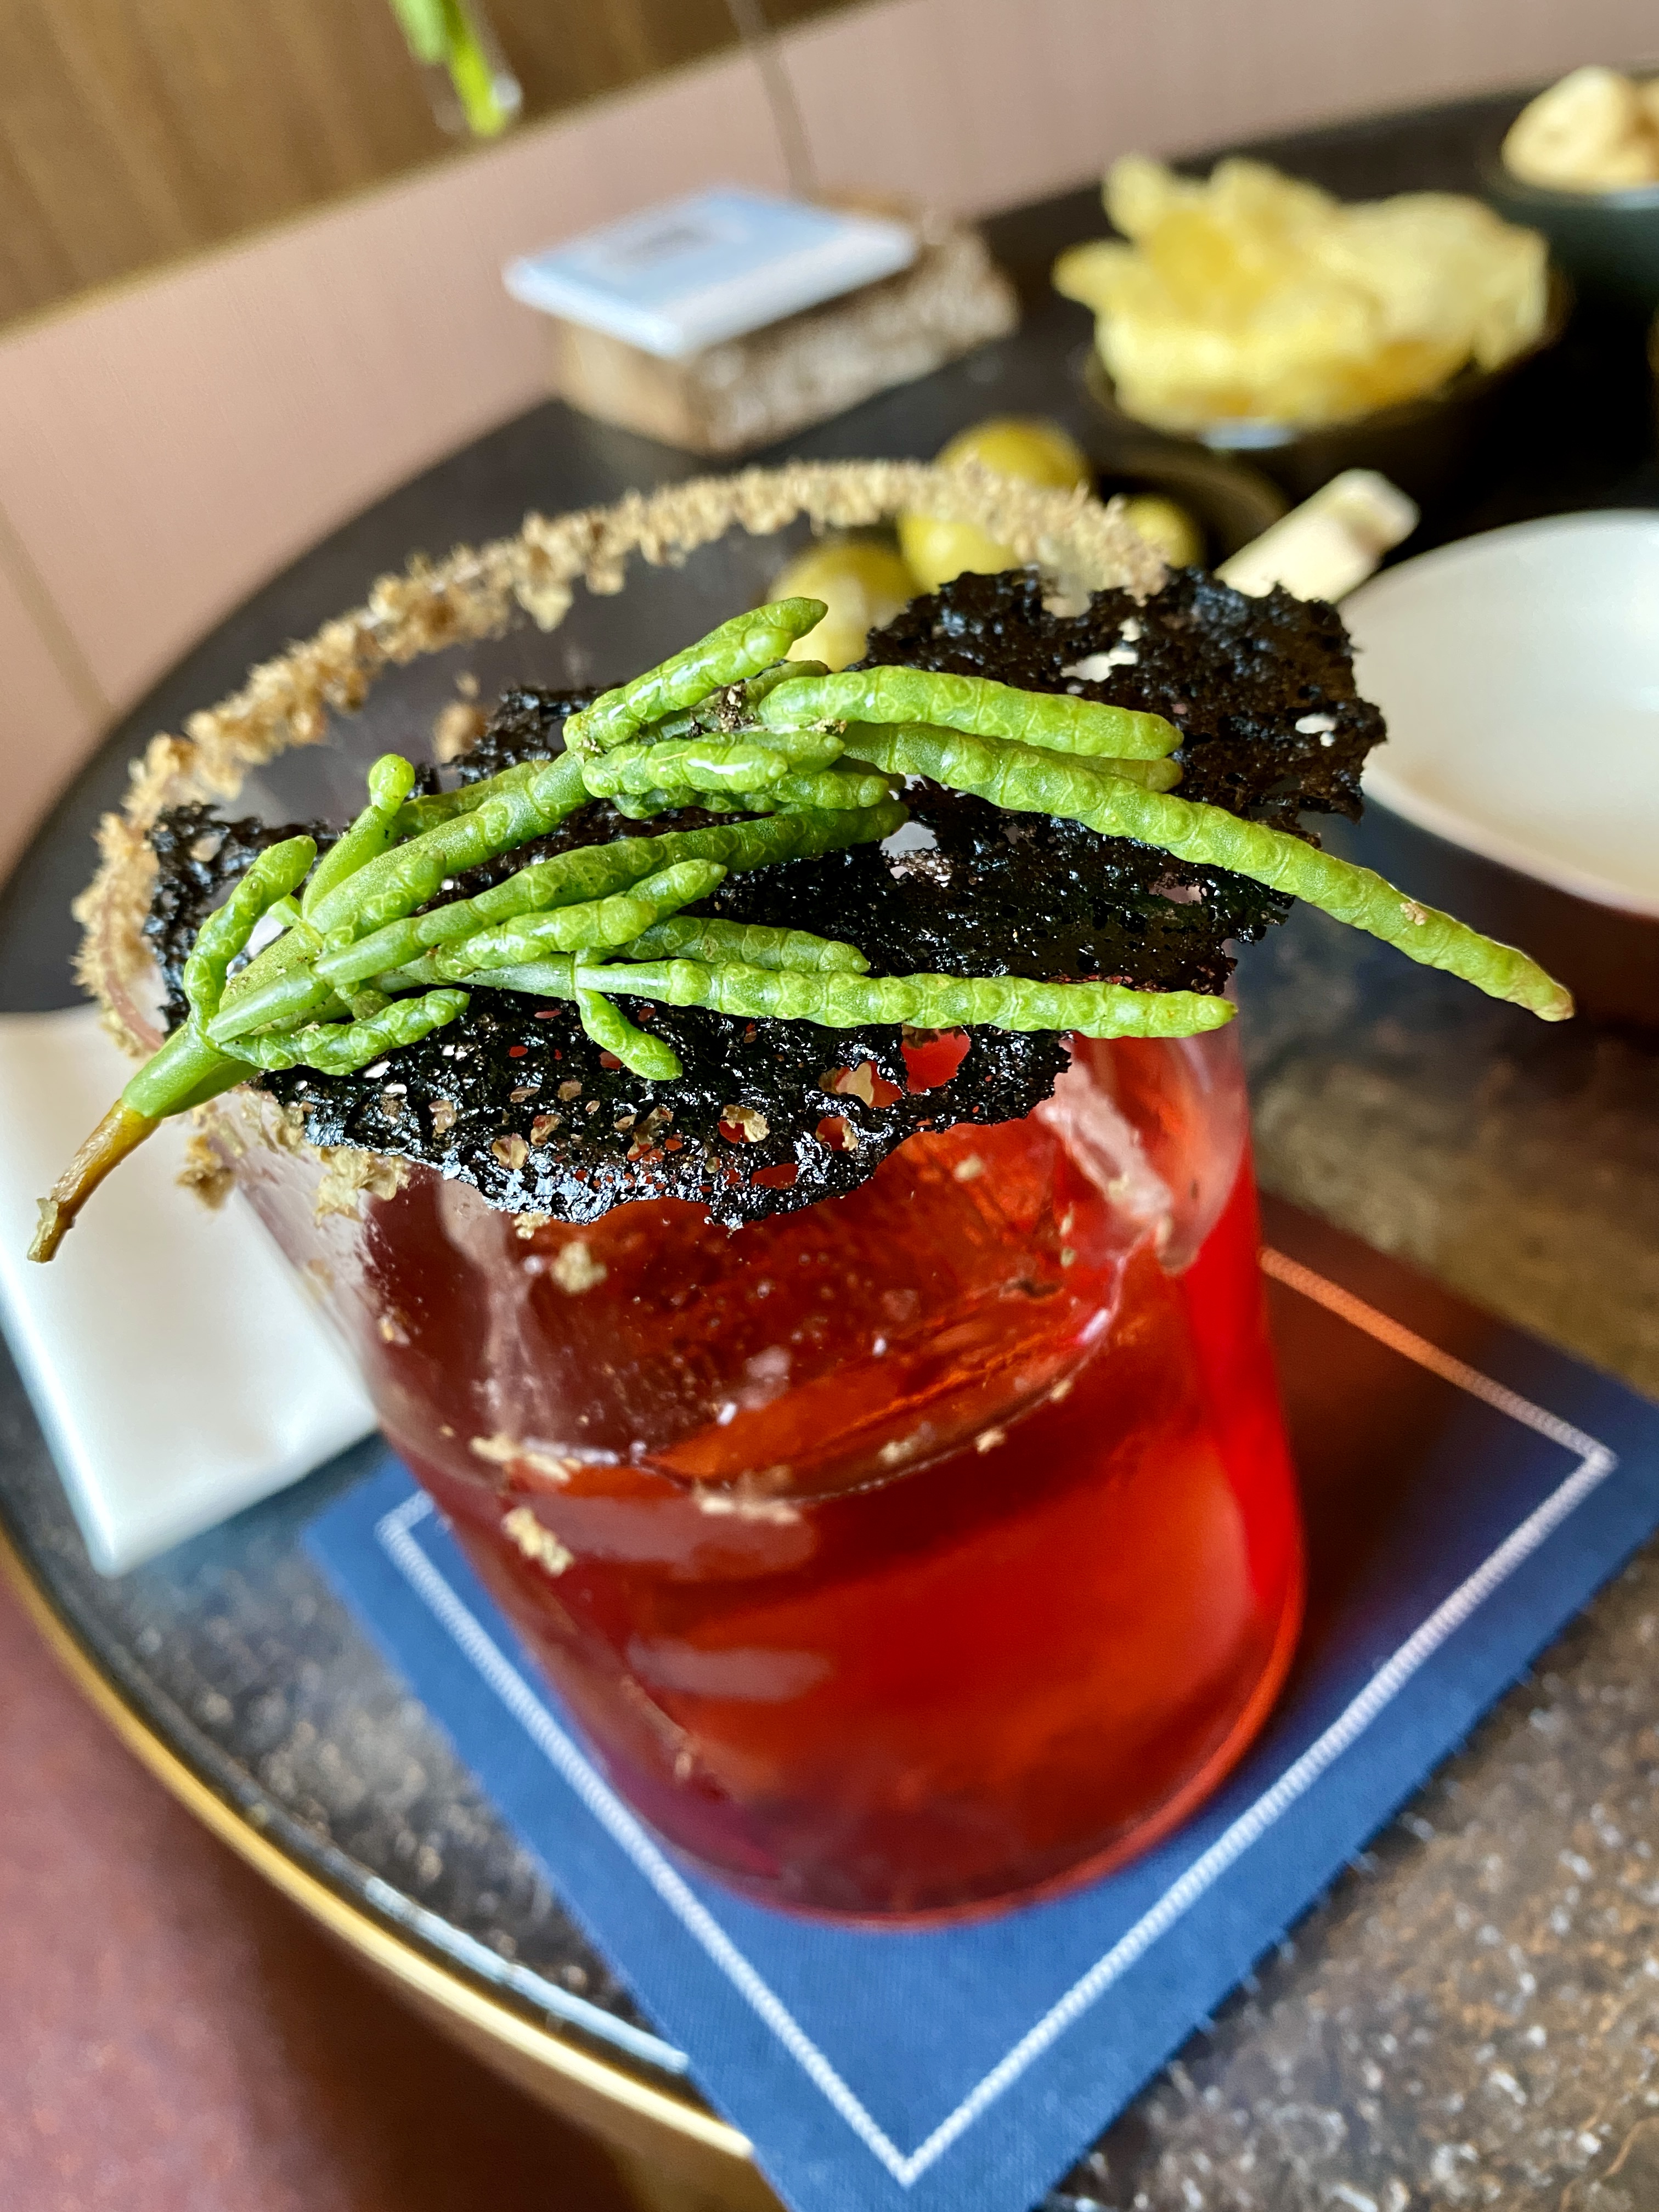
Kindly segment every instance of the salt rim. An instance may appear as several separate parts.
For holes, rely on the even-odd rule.
[[[75,969],[78,981],[101,1006],[105,1027],[133,1058],[146,1058],[163,1040],[134,995],[155,967],[142,931],[156,870],[148,832],[167,806],[234,800],[247,771],[295,745],[322,742],[332,712],[355,712],[384,669],[469,640],[498,636],[522,616],[550,633],[570,609],[578,580],[596,595],[623,591],[631,554],[654,566],[676,566],[734,527],[767,537],[805,515],[817,530],[872,526],[908,511],[972,525],[1055,575],[1068,593],[1121,586],[1143,599],[1160,588],[1169,573],[1161,559],[1123,519],[1121,498],[1104,505],[1083,487],[1060,492],[1023,484],[969,460],[947,469],[927,462],[799,463],[696,479],[550,519],[531,513],[516,536],[455,550],[438,563],[416,556],[403,573],[378,579],[363,605],[325,623],[312,637],[252,670],[245,688],[186,720],[185,737],[159,732],[131,769],[132,786],[122,812],[106,814],[96,834],[101,865],[72,909],[84,933]]]

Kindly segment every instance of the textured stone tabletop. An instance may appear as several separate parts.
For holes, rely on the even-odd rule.
[[[1517,2212],[1651,2212],[1659,2200],[1659,1555],[1651,1544],[1553,1649],[1172,2067],[1113,2129],[1064,2194],[1118,2212],[1417,2212],[1431,2205],[1496,2205]],[[1550,1032],[1413,972],[1405,976],[1319,918],[1300,915],[1252,964],[1243,993],[1263,1184],[1425,1269],[1476,1301],[1659,1395],[1659,1053],[1649,1043],[1589,1028]]]

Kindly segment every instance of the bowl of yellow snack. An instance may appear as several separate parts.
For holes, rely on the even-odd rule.
[[[1510,125],[1486,172],[1487,196],[1502,213],[1544,234],[1556,258],[1584,295],[1650,313],[1659,304],[1659,78],[1636,79],[1606,67],[1587,66],[1572,72],[1530,101]]]
[[[1487,424],[1504,382],[1564,329],[1571,295],[1549,266],[1547,241],[1468,198],[1429,191],[1352,205],[1253,160],[1226,160],[1200,182],[1133,155],[1117,161],[1106,179],[1105,208],[1121,237],[1073,246],[1054,265],[1056,289],[1095,312],[1097,339],[1088,380],[1094,398],[1113,419],[1249,459],[1298,501],[1347,467],[1376,469],[1428,505],[1455,478]]]

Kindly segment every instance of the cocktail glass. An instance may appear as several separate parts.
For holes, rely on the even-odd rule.
[[[1264,1325],[1242,1079],[1227,1034],[1196,1041],[1098,1043],[1079,1039],[1054,1097],[1021,1121],[914,1135],[854,1192],[728,1233],[685,1200],[635,1202],[579,1230],[545,1222],[530,1231],[424,1166],[353,1215],[318,1212],[314,1159],[254,1141],[240,1170],[251,1201],[345,1330],[391,1442],[438,1504],[618,1790],[684,1856],[750,1895],[814,1912],[886,1917],[952,1914],[1071,1881],[1143,1850],[1212,1790],[1261,1726],[1288,1664],[1301,1609],[1301,1528]]]
[[[617,1789],[684,1856],[749,1894],[800,1911],[889,1920],[964,1914],[1078,1880],[1145,1849],[1212,1790],[1261,1727],[1289,1662],[1302,1605],[1301,1526],[1264,1327],[1243,1085],[1227,1032],[1197,1040],[1073,1044],[1056,1092],[1022,1121],[916,1133],[854,1191],[728,1232],[684,1200],[640,1200],[580,1228],[495,1212],[466,1184],[388,1153],[325,1158],[268,1096],[237,1091],[210,1109],[209,1140],[347,1337],[392,1441],[440,1504]],[[416,746],[443,704],[518,681],[579,683],[639,667],[758,598],[793,545],[775,526],[804,505],[817,520],[872,521],[899,495],[975,522],[1084,581],[1113,581],[1111,532],[1065,495],[1028,495],[881,465],[736,479],[550,526],[391,584],[193,730],[194,746],[156,753],[141,799],[234,791],[273,819],[352,811],[367,757]],[[91,966],[118,1018],[142,1044],[141,845],[118,842],[92,909]],[[850,1089],[878,1105],[877,1069],[827,1065],[821,1141],[857,1141],[834,1101]],[[969,1040],[959,1033],[906,1042],[913,1090],[947,1081]],[[628,540],[665,562],[619,596]],[[523,1072],[552,1101],[562,1085],[550,1030],[544,1064]],[[592,592],[573,605],[559,564],[586,563]],[[310,748],[335,701],[361,710]],[[502,626],[516,606],[555,635]]]

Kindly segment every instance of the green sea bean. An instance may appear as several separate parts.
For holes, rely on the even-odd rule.
[[[229,1048],[236,1039],[273,1026],[326,1018],[349,1006],[349,1000],[302,958],[258,977],[253,987],[239,994],[228,994],[217,1014],[204,1025],[204,1032],[214,1043]]]
[[[411,763],[393,753],[377,758],[367,775],[370,804],[319,860],[304,891],[301,913],[307,918],[328,892],[388,848],[398,838],[400,811],[414,785],[416,772]]]
[[[695,708],[683,709],[647,726],[639,732],[639,742],[656,742],[715,732],[751,734],[757,704],[776,684],[805,675],[822,676],[830,673],[827,665],[818,661],[784,658],[742,684],[727,686],[708,696]]]
[[[1128,759],[1162,759],[1181,744],[1182,733],[1164,717],[1093,702],[1072,694],[1033,693],[981,678],[881,665],[780,684],[758,702],[757,717],[766,726],[781,728],[854,722],[938,725],[974,734],[1034,744],[1066,753]]]
[[[644,878],[631,890],[594,902],[564,905],[474,933],[450,947],[431,952],[398,971],[399,982],[454,981],[475,970],[522,965],[552,952],[602,951],[626,943],[683,907],[708,896],[724,878],[727,870],[716,861],[693,860],[678,863]]]
[[[622,746],[583,764],[586,788],[595,797],[680,790],[723,792],[732,789],[768,786],[788,772],[793,763],[817,769],[837,758],[843,749],[838,738],[806,732],[789,732],[786,746],[775,746],[753,738],[707,737]]]
[[[296,836],[275,844],[258,855],[222,903],[203,922],[183,970],[183,986],[187,1000],[198,1018],[205,1023],[217,1012],[225,988],[230,963],[243,952],[258,923],[269,908],[294,892],[316,858],[316,843],[309,836]]]
[[[183,976],[192,1012],[131,1079],[106,1122],[110,1128],[125,1127],[121,1115],[154,1122],[201,1104],[246,1079],[246,1065],[219,1049],[206,1035],[204,1019],[228,1003],[268,958],[304,957],[311,933],[303,924],[293,924],[245,969],[232,976],[227,972],[265,914],[295,904],[290,893],[316,857],[313,840],[305,837],[284,841],[258,856],[228,897],[201,927]],[[53,1249],[86,1198],[108,1170],[108,1159],[91,1140],[77,1158],[90,1178],[76,1186],[73,1170],[60,1181],[52,1200],[64,1216],[50,1241]]]
[[[792,773],[777,779],[757,796],[781,809],[800,808],[810,810],[875,807],[890,803],[895,794],[892,781],[872,768],[860,775],[855,770],[831,769],[815,774]]]
[[[685,958],[712,965],[734,962],[758,968],[864,973],[870,964],[861,951],[848,943],[822,938],[801,930],[678,914],[656,923],[624,947],[631,959]]]
[[[379,1012],[349,1024],[311,1024],[286,1034],[267,1034],[237,1041],[234,1056],[269,1072],[305,1065],[328,1075],[353,1073],[387,1053],[416,1042],[459,1017],[469,1002],[468,993],[459,988],[429,991],[421,997],[391,1000]]]
[[[521,762],[493,775],[446,791],[422,794],[408,800],[400,810],[396,825],[399,839],[409,838],[477,809],[501,790],[521,787],[550,763],[544,759]]]
[[[511,990],[539,998],[575,1000],[585,1033],[635,1073],[652,1080],[673,1080],[684,1073],[682,1061],[670,1046],[637,1029],[603,994],[578,988],[574,981],[575,957],[562,956],[514,967],[481,972],[467,980],[481,987]]]
[[[560,754],[521,762],[492,775],[448,791],[426,794],[407,800],[396,817],[398,837],[408,838],[477,810],[489,799],[503,793],[519,790],[533,782],[565,754]]]
[[[311,924],[298,918],[245,966],[230,975],[216,1015],[207,1027],[224,1038],[272,1024],[334,1017],[343,1006],[327,983],[316,976],[311,964],[324,942]],[[282,904],[295,905],[291,899],[270,910],[277,915]]]
[[[1183,773],[1180,763],[1173,758],[1146,760],[1100,757],[1090,759],[1089,766],[1103,774],[1108,774],[1155,793],[1172,790],[1182,782]]]
[[[707,963],[671,958],[645,964],[575,963],[576,988],[710,1008],[735,1016],[811,1021],[832,1029],[898,1024],[932,1028],[989,1026],[1012,1030],[1077,1030],[1093,1036],[1185,1036],[1218,1028],[1232,1018],[1234,1009],[1226,1000],[1187,992],[1141,992],[1113,983],[1048,983],[1012,976],[968,979],[929,975],[890,977]]]
[[[509,990],[546,999],[574,1000],[576,995],[575,973],[576,957],[573,955],[555,956],[514,966],[477,971],[456,979],[463,986]]]
[[[754,719],[760,702],[781,684],[802,677],[823,677],[830,673],[827,664],[815,659],[783,658],[742,684],[740,699],[733,702],[733,711],[740,727],[745,720]],[[709,711],[707,704],[697,711],[705,714]]]
[[[649,791],[638,794],[617,793],[610,801],[617,812],[626,819],[633,821],[649,821],[665,812],[679,810],[688,803],[684,791],[674,793],[653,787]]]
[[[1571,994],[1527,956],[1412,899],[1382,877],[1279,831],[1211,805],[1146,791],[1087,764],[1053,753],[949,731],[910,728],[860,731],[857,749],[894,773],[921,775],[1014,811],[1042,812],[1080,822],[1103,834],[1131,838],[1196,864],[1218,866],[1307,901],[1348,925],[1392,944],[1417,962],[1456,975],[1490,995],[1521,1005],[1546,1020],[1565,1019],[1572,1012]]]
[[[307,918],[324,935],[347,933],[354,939],[407,915],[432,899],[449,878],[545,833],[586,800],[580,763],[568,754],[533,764],[520,781],[514,770],[497,781],[497,789],[476,809],[434,826],[368,862],[317,902]]]
[[[579,1017],[586,1034],[635,1074],[647,1080],[670,1081],[683,1073],[683,1063],[667,1042],[650,1036],[631,1024],[616,1006],[599,991],[578,987],[575,994]]]
[[[792,598],[732,618],[693,645],[627,684],[606,692],[565,724],[565,739],[572,751],[591,755],[613,748],[676,710],[696,707],[712,693],[757,675],[786,655],[790,645],[823,618],[823,601]]]
[[[902,804],[879,809],[799,814],[774,820],[723,824],[573,848],[520,869],[506,881],[475,896],[395,922],[347,945],[329,946],[316,961],[316,973],[337,988],[402,968],[429,948],[459,941],[479,930],[531,912],[607,896],[664,868],[692,860],[714,860],[734,872],[772,865],[885,837],[908,818]]]

